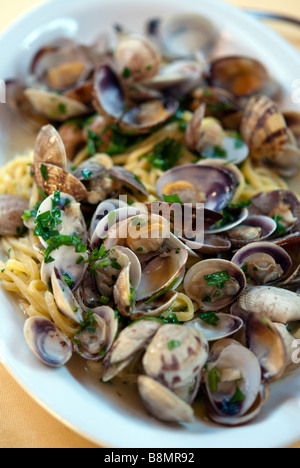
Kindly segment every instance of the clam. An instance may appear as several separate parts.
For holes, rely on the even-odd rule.
[[[126,206],[115,210],[111,211],[99,221],[95,229],[91,239],[91,248],[94,249],[99,246],[105,241],[107,250],[108,249],[112,248],[122,242],[125,244],[125,240],[127,237],[128,229],[127,231],[128,220],[133,217],[141,214],[140,209],[134,207]],[[122,229],[123,225],[122,222],[126,222],[124,230]]]
[[[291,234],[281,239],[275,241],[275,243],[284,249],[292,259],[292,267],[288,277],[285,281],[281,282],[283,287],[287,286],[288,287],[298,286],[300,279],[300,252],[299,248],[300,238],[300,233],[294,233],[296,234]]]
[[[246,245],[251,243],[260,241],[260,242],[264,241],[272,236],[277,228],[277,224],[274,219],[267,216],[257,215],[255,216],[249,216],[245,221],[235,228],[227,232],[227,235],[231,243],[234,248],[240,248]]]
[[[192,423],[194,420],[194,413],[192,408],[175,394],[155,380],[146,376],[138,376],[138,390],[144,405],[150,413],[151,415],[160,420],[168,422]]]
[[[190,108],[194,113],[200,105],[205,105],[205,116],[214,118],[221,122],[224,128],[238,130],[240,127],[242,116],[239,103],[233,94],[221,88],[203,87],[199,87],[194,90],[191,95],[191,99]],[[230,122],[233,125],[229,125]]]
[[[187,384],[195,377],[200,374],[207,361],[208,355],[208,343],[202,332],[192,327],[184,327],[180,325],[164,325],[158,331],[147,348],[142,362],[144,369],[146,375],[172,390]]]
[[[63,315],[79,325],[83,321],[83,311],[80,306],[74,295],[64,279],[60,274],[56,267],[54,268],[51,277],[51,284],[55,301],[58,309]]]
[[[156,296],[168,291],[170,289],[176,289],[182,282],[188,256],[187,250],[183,249],[178,252],[177,250],[172,250],[169,252],[163,253],[149,262],[143,269],[140,283],[135,293],[135,297],[136,301],[145,300],[147,299],[146,303],[151,303]]]
[[[192,405],[198,395],[200,389],[202,376],[202,373],[200,373],[187,384],[181,387],[174,389],[173,391],[176,395],[178,397],[182,400],[189,405]]]
[[[51,367],[57,368],[66,364],[72,358],[72,347],[71,340],[57,328],[55,324],[49,320],[43,317],[35,316],[26,320],[24,328],[24,333],[26,341],[30,349],[41,362]]]
[[[172,98],[164,98],[160,100],[152,99],[134,107],[129,108],[127,103],[118,77],[110,65],[101,65],[95,74],[94,83],[94,105],[99,113],[112,120],[119,123],[120,129],[126,132],[130,132],[134,131],[141,134],[149,132],[151,128],[163,123],[170,119],[176,112],[179,106],[178,101]]]
[[[91,222],[90,229],[90,237],[91,239],[99,222],[109,214],[110,212],[118,210],[118,209],[128,207],[128,205],[125,201],[118,199],[107,199],[99,204],[95,211]]]
[[[74,349],[84,358],[88,360],[99,360],[107,354],[112,346],[118,331],[118,319],[116,318],[114,310],[107,306],[103,306],[95,309],[85,317],[83,329],[76,335]]]
[[[117,166],[115,166],[110,169],[109,173],[111,178],[117,181],[126,187],[135,191],[147,197],[149,196],[148,192],[137,176],[123,167]]]
[[[65,149],[64,144],[59,134],[55,128],[51,124],[46,126],[42,127],[37,137],[34,152],[34,163],[44,163],[53,165],[58,167],[64,170],[67,170],[67,157]]]
[[[209,260],[204,260],[196,264],[188,270],[184,282],[184,287],[186,294],[198,304],[203,311],[217,311],[223,309],[227,306],[235,301],[246,287],[246,278],[244,272],[236,265],[226,260],[211,259]]]
[[[159,52],[149,40],[143,36],[132,34],[126,34],[121,37],[114,54],[114,57],[119,75],[123,78],[126,83],[133,84],[148,81],[158,73],[161,62],[161,58]]]
[[[251,215],[264,215],[274,219],[275,221],[279,223],[281,227],[279,235],[289,233],[294,227],[298,221],[299,211],[299,202],[295,194],[288,190],[276,190],[265,193],[259,193],[251,199],[251,204],[248,209]],[[277,231],[276,234],[278,238]]]
[[[24,224],[22,218],[24,211],[29,209],[29,202],[25,198],[13,195],[0,194],[0,236],[14,236],[20,234],[24,229]]]
[[[298,354],[297,356],[297,360],[294,359],[296,350],[295,345],[296,343],[298,347],[298,343],[289,327],[283,324],[277,323],[273,323],[273,327],[276,329],[282,340],[285,348],[286,363],[285,373],[290,372],[294,370],[299,367]]]
[[[106,369],[103,379],[104,382],[108,382],[121,372],[131,361],[139,351],[144,350],[162,325],[160,321],[156,320],[140,320],[135,322],[134,322],[123,330],[121,332],[115,341],[112,347],[104,359],[103,363]]]
[[[52,195],[54,192],[59,191],[66,193],[74,197],[78,201],[85,199],[88,195],[87,191],[83,184],[71,174],[60,168],[51,164],[37,163],[32,166],[34,173],[34,179],[37,185],[48,195]]]
[[[269,319],[273,322],[285,324],[291,322],[300,320],[300,296],[293,292],[280,288],[269,286],[259,286],[257,287],[249,287],[238,297],[237,305],[242,313],[246,316],[251,313],[258,314]]]
[[[209,416],[215,421],[224,425],[238,425],[243,424],[252,420],[259,414],[265,401],[261,384],[262,375],[260,365],[255,355],[237,341],[229,339],[224,339],[214,344],[211,350],[210,356],[204,378],[205,380],[205,389],[206,403]]]
[[[195,14],[186,13],[186,14],[175,15],[161,21],[158,26],[157,31],[159,45],[162,49],[164,55],[171,60],[176,59],[192,59],[200,53],[207,55],[211,53],[217,42],[219,35],[215,27],[207,17]]]
[[[196,251],[199,253],[207,255],[218,255],[221,253],[228,252],[231,248],[231,242],[227,239],[217,235],[208,234],[210,235],[205,235],[204,240],[203,246],[199,249]],[[187,245],[191,245],[188,242]]]
[[[227,314],[222,313],[214,314],[215,323],[211,324],[206,322],[205,319],[206,314],[200,315],[196,318],[186,323],[186,326],[190,326],[195,328],[201,331],[205,336],[208,342],[212,342],[227,338],[233,335],[239,331],[244,325],[243,320],[238,317]],[[203,321],[202,316],[204,319]]]
[[[170,95],[177,97],[180,95],[185,95],[202,81],[206,68],[205,64],[199,61],[183,60],[177,60],[161,67],[158,74],[153,79],[146,83],[149,88],[166,92]]]
[[[251,156],[255,161],[271,163],[272,167],[280,173],[282,171],[283,175],[293,175],[298,165],[300,157],[300,151],[287,126],[283,115],[274,102],[265,96],[258,96],[250,99],[245,109],[241,127],[241,133],[244,141],[249,147]]]
[[[211,85],[216,88],[221,88],[231,93],[236,97],[243,98],[263,93],[264,89],[268,84],[270,80],[269,74],[263,65],[256,60],[247,57],[235,56],[217,59],[212,61],[209,74],[209,81]]]
[[[51,253],[52,262],[47,263],[44,260],[41,267],[41,279],[46,285],[50,284],[53,269],[56,268],[60,274],[67,282],[71,290],[74,292],[83,280],[87,271],[88,266],[86,262],[88,259],[88,253],[77,253],[75,247],[62,245]]]
[[[129,266],[130,286],[135,289],[139,285],[141,277],[141,266],[137,257],[130,249],[120,246],[116,246],[106,255],[104,260],[99,260],[96,264],[97,268],[95,270],[95,279],[99,292],[107,297],[111,297],[113,294],[113,289],[123,269]]]
[[[246,326],[247,347],[254,353],[261,365],[263,378],[267,381],[275,381],[281,378],[286,368],[286,351],[284,343],[276,328],[270,320],[257,314],[251,314],[247,317]]]
[[[299,148],[300,146],[300,116],[299,112],[293,111],[284,111],[283,114],[288,127],[292,132],[297,141]]]
[[[53,121],[64,122],[73,118],[88,114],[89,110],[87,106],[76,100],[70,98],[66,96],[40,89],[36,89],[26,89],[24,92],[25,97],[27,98],[35,112]]]
[[[234,196],[237,185],[236,180],[233,174],[225,168],[220,166],[198,165],[200,166],[190,164],[176,167],[168,171],[158,179],[156,190],[158,195],[162,200],[164,195],[172,195],[177,194],[183,203],[204,203],[205,207],[211,210],[220,211],[228,205]]]
[[[291,259],[284,249],[275,244],[267,242],[255,242],[255,243],[247,245],[239,250],[232,259],[232,262],[240,267],[246,274],[248,279],[248,283],[255,285],[266,285],[281,282],[288,276],[292,265]]]
[[[55,229],[50,230],[49,236],[43,234],[35,233],[39,235],[40,242],[46,247],[49,245],[47,241],[51,235],[59,234],[69,236],[79,236],[83,242],[87,242],[87,227],[82,213],[80,204],[70,195],[59,191],[54,193],[53,193],[42,202],[37,213],[37,221],[46,219],[55,225]]]

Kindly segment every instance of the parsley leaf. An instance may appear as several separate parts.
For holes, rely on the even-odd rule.
[[[275,232],[276,235],[280,236],[285,234],[286,232],[286,227],[280,222],[284,220],[284,218],[278,215],[274,215],[272,219],[276,222],[277,226],[277,228]]]
[[[153,153],[142,157],[146,158],[153,167],[161,170],[166,171],[174,167],[179,161],[182,155],[183,149],[183,145],[175,140],[170,138],[166,138],[166,139],[156,145],[153,150]]]
[[[217,326],[220,319],[219,318],[213,311],[210,311],[199,315],[199,318],[203,321],[209,325],[216,327]]]
[[[180,344],[180,341],[176,340],[172,340],[168,342],[167,345],[168,349],[171,351],[175,348],[180,346],[181,342]]]
[[[178,194],[173,194],[175,195],[163,195],[164,201],[168,203],[176,203],[183,204],[183,203],[179,197]]]
[[[215,367],[208,373],[209,387],[211,392],[216,392],[218,388],[218,384],[221,380],[221,376],[220,371],[219,369]]]
[[[219,271],[221,272],[216,272],[210,275],[208,275],[204,276],[205,281],[207,281],[207,285],[210,286],[216,286],[220,289],[224,289],[224,284],[225,282],[230,280],[231,278],[228,272],[229,271]]]

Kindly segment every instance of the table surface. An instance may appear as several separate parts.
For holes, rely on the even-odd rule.
[[[1,397],[0,402],[0,448],[98,448],[96,446],[67,427],[38,405],[14,380],[0,362]],[[296,13],[299,8],[299,0],[255,0],[231,0],[228,2],[244,8],[270,11],[300,18],[300,13]],[[11,0],[5,3],[5,8],[1,8],[0,23],[0,32],[16,18],[33,6],[40,4],[42,0]],[[280,24],[272,21],[268,23],[300,50],[300,31],[297,27]],[[300,442],[293,447],[300,448]]]

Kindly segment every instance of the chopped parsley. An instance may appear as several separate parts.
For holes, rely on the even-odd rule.
[[[209,325],[216,327],[217,326],[220,319],[219,318],[213,311],[208,311],[210,312],[203,313],[199,315],[199,318],[203,321]]]
[[[81,173],[85,180],[90,179],[92,176],[93,178],[93,172],[87,169],[83,169],[81,172]]]
[[[62,276],[65,283],[66,283],[68,287],[72,287],[74,284],[74,282],[71,277],[68,273],[64,273]]]
[[[37,202],[33,208],[32,210],[25,210],[23,215],[22,218],[24,221],[28,221],[33,218],[36,218],[37,214],[41,204],[41,202]]]
[[[215,367],[215,368],[212,369],[208,374],[209,387],[211,392],[216,392],[218,388],[218,384],[221,380],[221,374],[219,369]]]
[[[126,66],[123,70],[122,76],[124,77],[122,78],[129,79],[131,76],[131,70],[127,67]]]
[[[240,389],[238,385],[236,387],[236,391],[234,395],[230,401],[230,405],[231,405],[245,401],[246,397]]]
[[[168,342],[167,345],[168,349],[171,351],[175,348],[180,346],[181,342],[180,344],[180,341],[176,340],[172,340]]]
[[[278,215],[274,215],[272,219],[276,222],[277,226],[275,233],[276,235],[280,236],[285,234],[286,232],[286,227],[280,222],[284,220],[284,218]]]
[[[166,139],[154,146],[153,153],[142,157],[147,159],[152,166],[163,171],[167,171],[177,165],[182,155],[183,151],[183,145],[175,140],[170,138],[166,138]]]
[[[176,203],[183,204],[183,203],[179,197],[178,194],[173,194],[175,195],[163,195],[164,201],[167,203]]]
[[[48,172],[47,168],[45,164],[42,164],[41,167],[40,171],[44,180],[47,181],[48,179]]]
[[[225,149],[218,146],[214,146],[216,147],[210,147],[203,151],[202,153],[202,157],[205,158],[226,158],[227,156],[227,152]]]
[[[62,246],[74,246],[76,253],[85,253],[87,249],[87,245],[82,243],[81,238],[76,235],[71,236],[65,235],[56,235],[49,238],[48,241],[48,245],[45,251],[45,263],[51,263],[54,259],[50,256],[53,251],[56,250]]]
[[[218,228],[219,227],[223,227],[235,221],[239,217],[243,210],[252,204],[251,200],[250,200],[246,202],[240,202],[236,204],[230,204],[222,211],[223,219],[217,223]]]
[[[104,143],[102,139],[99,135],[92,131],[93,130],[88,129],[87,131],[88,139],[87,145],[89,153],[93,156],[97,153],[103,144]]]
[[[229,271],[219,271],[221,272],[216,272],[210,275],[208,275],[204,276],[205,281],[207,281],[207,285],[210,286],[216,286],[220,289],[224,289],[225,286],[224,285],[225,282],[230,280],[231,278],[228,272]]]

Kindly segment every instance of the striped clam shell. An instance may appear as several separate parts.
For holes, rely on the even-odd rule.
[[[284,148],[288,141],[288,129],[283,115],[279,110],[276,104],[266,96],[256,96],[250,99],[245,109],[244,115],[241,126],[241,132],[243,139],[249,147],[251,155],[254,159],[267,159],[272,160],[276,158]]]

